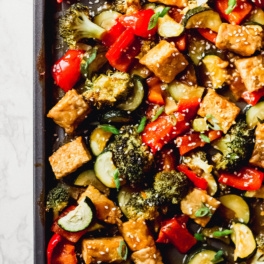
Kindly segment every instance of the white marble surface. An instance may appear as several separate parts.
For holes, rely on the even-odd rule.
[[[0,264],[29,264],[33,263],[33,5],[33,0],[0,0],[0,113]]]

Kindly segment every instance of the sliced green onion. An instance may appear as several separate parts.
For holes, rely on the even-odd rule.
[[[123,260],[126,260],[128,255],[128,249],[124,241],[120,241],[120,242],[119,246],[117,250],[118,250],[118,254],[120,255]]]
[[[143,117],[142,117],[139,125],[137,129],[137,133],[139,133],[143,132],[144,129],[147,121],[147,117],[145,116]]]
[[[118,169],[117,169],[114,171],[114,175],[113,176],[117,191],[118,190],[120,189],[120,184],[121,186],[120,181],[119,177],[120,175],[120,174]]]
[[[104,125],[100,125],[101,128],[107,132],[109,132],[116,135],[119,134],[119,130],[115,127],[113,125],[105,124]]]
[[[218,231],[213,232],[213,236],[216,237],[221,237],[226,236],[232,234],[232,230],[224,229],[226,230]]]
[[[156,113],[151,120],[152,122],[156,120],[164,111],[164,106],[163,106],[159,107],[159,108]]]
[[[210,143],[210,138],[205,135],[206,134],[200,133],[199,137],[203,140],[201,141],[207,142],[205,143]]]
[[[226,14],[229,14],[233,11],[237,4],[237,1],[235,0],[229,0],[228,3],[228,7],[225,11]]]
[[[204,235],[200,233],[195,233],[194,236],[197,241],[204,241],[205,239],[204,240]]]
[[[212,123],[213,124],[209,124],[208,127],[214,130],[221,130],[221,128],[218,123],[219,123],[217,119],[213,116],[214,115],[209,114],[207,116],[206,114],[206,119]]]
[[[88,69],[90,64],[95,60],[97,55],[98,47],[93,47],[92,50],[89,51],[85,53],[81,62],[80,70],[83,76],[86,78],[88,77],[88,71],[89,73]],[[88,54],[88,55],[85,54],[89,53]]]
[[[214,257],[211,261],[214,263],[218,263],[222,261],[223,261],[223,256],[224,252],[221,250],[217,251],[217,252]]]
[[[202,207],[195,212],[195,215],[196,217],[200,217],[211,216],[211,212],[210,210],[206,205],[202,204]]]
[[[148,26],[148,30],[150,30],[154,28],[157,24],[159,16],[160,17],[164,17],[167,13],[169,11],[170,7],[166,7],[160,12],[158,12],[152,15],[152,17],[150,19]]]

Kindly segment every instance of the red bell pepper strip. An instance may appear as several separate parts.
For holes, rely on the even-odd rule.
[[[184,99],[180,99],[178,103],[177,112],[182,114],[185,116],[185,120],[188,121],[192,120],[196,115],[200,105],[201,99],[197,97],[192,97],[194,98]]]
[[[225,12],[228,8],[228,1],[230,0],[217,0],[216,3],[216,8],[222,18],[228,21],[230,24],[234,24],[239,25],[244,19],[251,11],[253,7],[251,3],[249,1],[245,0],[237,0],[237,2],[235,8],[229,13]]]
[[[108,60],[111,66],[115,68],[120,71],[126,72],[129,68],[135,57],[139,52],[140,50],[140,45],[139,41],[134,34],[132,29],[128,28],[127,28],[110,47],[105,56]]]
[[[196,187],[202,189],[202,190],[206,190],[208,186],[208,182],[203,178],[197,176],[194,172],[189,169],[187,165],[183,164],[181,164],[177,166],[177,170],[185,174],[193,183]]]
[[[264,173],[256,169],[249,167],[243,167],[243,168],[239,170],[236,174],[224,172],[220,174],[220,176],[218,179],[219,182],[226,185],[233,187],[240,190],[252,191],[257,190],[262,186],[262,184],[264,177]]]
[[[77,259],[75,251],[75,245],[66,240],[66,239],[58,234],[54,234],[51,238],[48,244],[47,249],[47,264],[58,264],[62,263],[73,264],[77,264]]]
[[[250,92],[246,91],[242,93],[241,98],[247,103],[253,106],[257,104],[260,99],[264,96],[264,88],[262,88],[256,91],[252,92]]]
[[[263,9],[264,7],[264,0],[251,0],[252,4],[253,3],[258,7]]]
[[[55,62],[52,69],[52,73],[53,79],[54,79],[56,84],[66,92],[71,89],[73,88],[73,87],[80,78],[81,77],[80,66],[82,58],[84,51],[82,50],[68,50],[59,60]]]
[[[173,218],[164,222],[160,230],[158,238],[155,242],[162,243],[171,243],[177,248],[180,253],[187,253],[197,242],[197,241],[194,237],[188,230],[186,227],[186,224],[181,221],[180,221],[175,217],[173,217]]]
[[[215,43],[217,35],[218,34],[210,29],[204,28],[197,28],[198,32],[206,39],[213,43]]]
[[[155,13],[153,9],[146,9],[144,10],[140,10],[135,13],[127,15],[123,15],[118,18],[118,20],[121,24],[127,28],[128,28],[132,29],[135,35],[145,38],[148,38],[156,34],[157,30],[157,25],[155,25],[152,29],[148,29],[151,18]]]
[[[51,231],[55,233],[60,235],[65,238],[69,241],[75,243],[88,231],[86,229],[82,230],[83,231],[73,232],[67,231],[60,227],[58,223],[58,220],[72,210],[75,209],[76,206],[72,205],[68,207],[67,207],[53,223],[51,227]]]
[[[206,131],[203,135],[207,138],[209,142],[206,142],[203,138],[201,134],[201,133],[196,132],[189,134],[184,135],[177,138],[176,141],[176,145],[178,146],[180,155],[183,155],[192,150],[198,147],[202,147],[207,143],[209,143],[214,140],[221,137],[222,135],[222,131],[216,130],[209,130],[211,131]]]
[[[126,29],[119,21],[115,21],[117,22],[104,34],[102,38],[102,42],[105,46],[110,47],[118,38],[125,30]]]
[[[157,77],[151,77],[149,78],[148,78],[146,82],[147,82],[148,88],[148,96],[147,98],[148,102],[160,105],[164,105],[165,103],[162,92],[162,87],[161,89],[162,83]]]

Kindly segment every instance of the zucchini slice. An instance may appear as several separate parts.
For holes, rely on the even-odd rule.
[[[126,205],[127,203],[130,199],[134,191],[133,190],[130,186],[122,186],[119,192],[118,191],[117,201],[118,199],[118,204],[122,212],[125,216],[128,216],[126,209]]]
[[[95,173],[97,178],[106,186],[110,188],[117,188],[125,183],[125,180],[119,175],[117,175],[118,170],[113,161],[113,153],[110,151],[106,151],[99,155],[96,159],[94,166]]]
[[[100,118],[101,122],[99,123],[127,123],[132,121],[131,115],[129,115],[126,111],[118,110],[110,110],[102,115],[101,120]]]
[[[174,81],[169,84],[167,89],[169,93],[173,98],[174,100],[178,101],[181,99],[190,99],[196,97],[201,98],[204,92],[204,88],[203,87],[195,86],[190,86],[186,84],[176,81]]]
[[[96,156],[97,156],[102,153],[102,152],[106,146],[107,143],[112,135],[112,133],[104,130],[104,129],[99,126],[98,125],[92,132],[90,136],[90,146],[92,153]]]
[[[217,262],[213,260],[217,259],[216,258],[217,252],[213,250],[209,249],[202,249],[198,251],[193,255],[192,255],[190,259],[187,263],[188,264],[208,264],[219,263],[223,261],[223,257],[222,259],[220,255],[220,259],[217,260]]]
[[[249,128],[253,128],[258,124],[259,120],[264,120],[264,101],[260,101],[262,102],[259,102],[255,105],[250,108],[249,109],[246,113],[246,121],[249,127]]]
[[[121,13],[118,12],[113,10],[105,10],[103,11],[94,17],[93,22],[99,26],[107,30],[108,30],[116,23],[116,19],[120,16],[121,16]]]
[[[95,212],[95,208],[91,200],[87,197],[84,198],[74,210],[71,211],[66,215],[62,217],[58,220],[58,225],[62,228],[67,231],[73,232],[77,232],[86,229],[91,223],[94,218]]]
[[[75,180],[74,183],[74,185],[81,186],[85,186],[92,185],[104,194],[109,195],[110,191],[109,188],[104,185],[96,176],[94,170],[90,169],[91,170],[86,170],[79,174]]]
[[[231,238],[235,245],[234,258],[235,261],[239,259],[244,259],[252,256],[256,249],[256,242],[253,234],[251,230],[247,225],[240,223],[233,223],[231,230],[234,232],[231,234]]]
[[[249,207],[245,200],[242,197],[235,194],[229,194],[219,197],[219,201],[220,201],[222,205],[229,209],[233,211],[237,220],[246,224],[249,222],[250,216],[250,212]]]
[[[182,20],[184,27],[188,29],[193,28],[206,28],[210,29],[215,32],[219,32],[218,31],[219,28],[222,23],[222,21],[219,14],[213,10],[207,7],[198,6],[198,7],[189,10],[185,15]]]
[[[133,92],[127,99],[126,101],[121,103],[117,105],[117,108],[126,111],[133,111],[142,103],[144,96],[144,87],[140,77],[134,75],[133,78],[134,87]]]

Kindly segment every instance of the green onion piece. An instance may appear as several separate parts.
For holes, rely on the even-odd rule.
[[[213,232],[213,236],[215,237],[219,237],[226,236],[232,234],[232,230],[229,230],[228,229],[221,231],[217,231]]]
[[[200,233],[195,233],[194,236],[197,241],[204,241],[205,239],[204,240],[204,235]]]
[[[139,133],[143,132],[144,129],[147,121],[147,117],[146,116],[142,117],[142,118],[139,125],[137,129],[137,133]]]
[[[119,130],[115,127],[112,125],[107,124],[103,125],[100,125],[101,128],[107,132],[109,132],[116,135],[119,134]]]
[[[120,189],[120,179],[119,178],[120,174],[118,169],[117,168],[114,172],[114,175],[113,176],[117,191],[118,190]]]
[[[119,246],[117,250],[118,250],[118,254],[120,255],[123,260],[126,260],[128,255],[128,249],[124,241],[123,240],[121,241],[120,242]]]
[[[210,138],[205,135],[206,134],[200,133],[199,137],[203,140],[201,141],[207,142],[205,143],[210,143]]]
[[[202,204],[202,207],[195,212],[195,215],[196,217],[200,217],[211,216],[211,212],[210,210],[206,205]]]
[[[158,12],[152,15],[152,17],[150,19],[148,26],[148,30],[150,30],[154,28],[157,24],[159,16],[160,17],[164,17],[167,13],[169,11],[170,7],[166,7],[160,12]]]
[[[81,63],[80,70],[83,76],[86,78],[88,77],[88,69],[90,64],[95,60],[97,55],[98,47],[93,47],[91,51],[89,51],[84,55],[82,60]],[[88,52],[88,56],[86,55]]]
[[[230,14],[236,6],[237,5],[237,1],[235,0],[229,0],[228,3],[228,7],[225,11],[226,14]]]
[[[212,124],[207,125],[210,126],[208,127],[214,130],[221,130],[221,127],[217,124],[219,123],[218,121],[213,115],[209,114],[207,116],[206,114],[206,119],[212,123]]]
[[[214,257],[211,261],[214,263],[218,263],[222,261],[223,261],[223,256],[224,252],[221,250],[217,251],[217,252]]]
[[[156,113],[151,120],[152,122],[156,120],[164,111],[164,107],[163,106],[159,107],[159,108]]]

